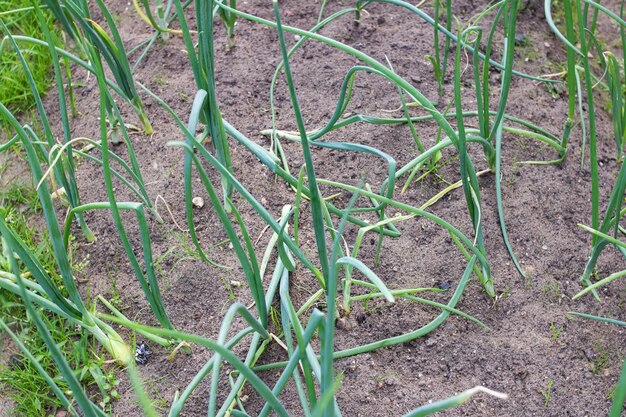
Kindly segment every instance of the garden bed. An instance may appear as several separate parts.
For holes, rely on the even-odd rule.
[[[480,395],[443,416],[607,416],[625,352],[622,328],[567,315],[571,310],[623,319],[626,293],[619,280],[601,289],[599,302],[589,295],[573,301],[571,297],[582,289],[579,280],[589,255],[591,236],[577,225],[591,222],[590,175],[587,160],[581,168],[581,128],[573,129],[566,159],[560,164],[530,165],[523,162],[557,159],[555,151],[533,139],[505,132],[502,150],[502,196],[510,241],[526,276],[518,274],[503,242],[497,216],[494,174],[488,171],[479,176],[485,249],[492,269],[496,298],[489,297],[473,277],[456,308],[484,322],[490,330],[453,314],[425,337],[336,361],[335,371],[344,376],[336,398],[345,416],[400,416],[419,406],[480,385],[509,394],[507,401]],[[183,167],[184,152],[167,144],[184,138],[168,113],[144,93],[144,104],[156,133],[130,135],[148,191],[165,223],[149,220],[154,257],[167,313],[177,329],[217,340],[222,318],[233,301],[253,302],[241,269],[202,185],[194,179],[194,196],[204,197],[205,205],[194,209],[198,235],[210,258],[227,269],[199,260],[186,233]],[[269,149],[271,141],[259,131],[271,128],[269,90],[273,73],[281,58],[276,30],[239,18],[235,31],[235,47],[228,47],[222,26],[215,27],[216,89],[224,119],[258,144]],[[451,79],[445,80],[443,97],[439,99],[431,65],[423,56],[433,52],[433,27],[399,7],[372,3],[357,25],[349,13],[321,30],[322,34],[354,47],[385,63],[387,58],[395,71],[443,109],[453,97]],[[467,262],[445,230],[419,216],[396,224],[401,237],[383,239],[379,265],[375,265],[378,237],[366,235],[359,256],[390,288],[440,287],[449,291],[425,297],[445,304],[459,283]],[[79,248],[75,258],[90,261],[79,280],[81,293],[113,299],[126,317],[139,323],[157,324],[123,251],[111,215],[91,211],[84,217],[98,240],[88,244],[75,229]],[[290,60],[307,131],[322,128],[334,112],[340,87],[346,73],[358,60],[310,39]],[[392,304],[379,300],[353,303],[351,312],[337,321],[335,347],[337,351],[396,336],[424,326],[442,311],[414,301],[399,299]],[[158,40],[135,71],[135,78],[169,104],[184,120],[191,110],[196,88],[182,38],[172,33],[167,41]],[[517,30],[523,37],[515,51],[517,71],[540,76],[561,71],[566,51],[544,20],[542,7],[532,2],[519,12]],[[182,391],[213,352],[199,347],[168,360],[171,350],[149,343],[152,356],[139,370],[163,415],[177,391]],[[560,137],[567,117],[567,97],[562,88],[513,76],[506,113],[529,121]],[[258,161],[248,149],[231,139],[234,174],[276,219],[285,205],[294,205],[295,191]],[[372,155],[312,148],[317,177],[358,186],[362,180],[378,191],[387,175],[386,165]],[[419,154],[407,124],[376,126],[358,123],[328,134],[324,140],[368,145],[390,154],[401,167]],[[403,115],[396,86],[376,75],[360,73],[355,77],[353,95],[346,113],[399,118]],[[443,167],[400,192],[407,177],[399,179],[395,200],[417,207],[460,178],[456,151],[443,151]],[[72,122],[72,137],[99,137],[97,81],[80,68],[74,69],[79,115]],[[620,165],[616,160],[609,115],[602,111],[597,116],[598,153],[603,208]],[[125,1],[107,1],[128,50],[154,34]],[[449,192],[428,209],[472,237],[473,229],[461,187]],[[83,202],[107,201],[100,167],[83,160],[76,174]],[[318,22],[319,2],[286,1],[280,4],[284,24],[308,30]],[[272,234],[242,197],[234,200],[261,255]],[[290,277],[292,301],[299,307],[320,287],[311,273],[300,267]],[[280,76],[275,95],[278,130],[297,130],[285,80]],[[124,381],[111,415],[128,416],[142,414],[131,387]],[[303,202],[300,242],[303,252],[314,258],[316,250],[308,202]],[[203,383],[184,407],[182,416],[206,415],[209,383]],[[624,269],[624,262],[615,249],[607,249],[597,265],[599,278]],[[292,174],[296,177],[305,160],[299,143],[282,140]],[[463,103],[473,109],[471,56],[463,56]],[[241,10],[273,21],[271,4],[251,1],[238,4]],[[429,121],[414,124],[426,148],[434,145],[438,125]],[[346,207],[352,194],[323,184],[320,191],[338,207]],[[485,2],[454,5],[454,12],[463,22],[488,6]],[[241,394],[250,415],[257,415],[264,403],[248,385]],[[273,342],[259,360],[260,365],[286,359],[286,352]],[[280,398],[287,409],[298,416],[299,398],[290,386]],[[470,154],[479,172],[488,169],[480,145],[470,144]],[[124,219],[133,246],[141,248],[138,229],[130,216]],[[496,104],[501,75],[491,72],[492,98]],[[333,1],[326,6],[325,17],[353,2]],[[58,102],[53,98],[47,106],[51,120],[58,120]],[[132,200],[133,196],[118,182],[118,201]],[[139,125],[133,113],[120,102],[126,122]],[[345,244],[353,244],[358,229],[346,227]],[[278,370],[259,373],[268,384],[277,380]],[[124,144],[112,149],[126,159]],[[419,107],[410,108],[414,116],[427,114]],[[286,33],[288,47],[298,39]],[[211,177],[217,185],[220,177],[213,171]],[[389,217],[401,212],[389,207]],[[431,5],[423,9],[432,16]]]

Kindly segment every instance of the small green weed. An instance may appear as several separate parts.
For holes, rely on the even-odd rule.
[[[594,354],[588,357],[590,364],[590,369],[593,375],[598,375],[602,372],[609,366],[610,360],[610,352],[608,348],[604,346],[600,340],[596,340],[593,345]]]
[[[618,387],[617,385],[613,385],[609,390],[606,396],[607,401],[608,400],[612,400],[614,398],[616,391]]]
[[[545,390],[542,389],[540,392],[544,398],[544,406],[547,407],[549,406],[549,403],[552,398],[553,392],[554,381],[552,379],[548,379],[547,385]]]
[[[378,375],[374,376],[374,379],[377,384],[380,385],[385,382],[386,379],[392,377],[396,376],[399,373],[392,371],[391,371]]]
[[[558,282],[556,280],[552,280],[550,283],[546,283],[542,288],[542,291],[546,296],[550,304],[557,302],[558,303],[563,295],[563,294],[559,288]]]
[[[274,333],[279,336],[282,335],[283,331],[282,324],[282,318],[280,310],[277,309],[272,306],[270,306],[269,313],[270,320],[271,322],[274,327]]]
[[[99,393],[98,402],[104,410],[110,409],[111,402],[120,397],[117,387],[119,382],[116,377],[116,368],[105,369],[103,359],[95,354],[100,348],[89,338],[65,320],[57,316],[51,314],[43,317],[59,347],[64,353],[69,361],[76,365],[76,375],[84,387],[95,386]],[[32,364],[19,351],[12,351],[6,365],[0,365],[0,383],[9,398],[14,404],[13,414],[19,416],[43,416],[52,414],[61,409],[62,404],[51,391],[46,381]],[[13,319],[13,325],[22,341],[46,372],[54,378],[61,389],[65,391],[70,390],[60,376],[50,352],[27,317],[22,306],[14,302],[9,314],[2,314]]]
[[[149,387],[152,392],[151,401],[154,407],[159,410],[167,410],[168,401],[160,392],[157,387],[157,382],[163,378],[163,377],[150,380],[146,381],[146,385]]]
[[[164,87],[168,85],[168,82],[164,75],[160,73],[156,74],[152,77],[152,81],[155,82],[153,83],[160,87]]]
[[[552,341],[556,341],[564,330],[564,325],[558,326],[553,322],[551,322],[550,325],[551,339]]]

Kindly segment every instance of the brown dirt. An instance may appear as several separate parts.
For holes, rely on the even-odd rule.
[[[474,279],[456,307],[484,321],[492,330],[484,330],[462,318],[451,316],[431,335],[408,343],[336,362],[336,370],[345,376],[337,398],[345,416],[393,416],[480,384],[510,394],[507,402],[479,396],[442,416],[605,416],[611,404],[607,396],[619,376],[624,349],[622,329],[588,320],[566,318],[567,311],[580,311],[626,319],[622,307],[626,294],[620,281],[605,287],[601,304],[588,297],[572,302],[570,297],[581,289],[578,280],[590,248],[590,237],[576,225],[590,220],[590,177],[588,168],[580,168],[581,132],[577,128],[572,134],[569,158],[560,166],[536,166],[520,164],[524,160],[555,159],[554,152],[530,140],[508,134],[503,147],[503,198],[511,242],[529,277],[522,280],[509,259],[499,232],[492,173],[480,178],[485,239],[498,294],[497,302],[487,297]],[[266,148],[270,142],[258,132],[270,126],[268,93],[270,80],[280,55],[275,31],[240,19],[237,28],[237,46],[229,51],[220,26],[216,43],[218,93],[225,120]],[[347,16],[328,26],[321,33],[358,48],[383,62],[387,56],[396,70],[433,100],[437,96],[431,68],[423,56],[432,52],[432,28],[400,8],[372,4],[359,27]],[[224,244],[211,252],[213,259],[233,268],[226,270],[170,254],[161,263],[166,309],[178,329],[214,339],[229,302],[228,281],[243,279],[235,257]],[[445,232],[424,219],[400,223],[401,238],[384,240],[382,261],[375,270],[391,288],[430,286],[446,280],[455,286],[466,264]],[[128,316],[143,322],[155,323],[126,260],[109,214],[91,213],[86,218],[99,240],[82,248],[90,260],[88,278],[92,293],[112,297],[112,276]],[[134,135],[134,145],[152,198],[163,196],[180,226],[184,224],[182,152],[166,146],[166,141],[182,139],[171,118],[147,97],[145,101],[157,134],[151,137]],[[322,127],[333,112],[340,83],[355,59],[311,41],[293,57],[292,67],[307,128]],[[414,303],[399,300],[395,305],[372,303],[368,306],[356,304],[347,324],[337,329],[336,349],[343,349],[404,333],[428,323],[439,311]],[[136,73],[137,80],[156,92],[186,120],[196,89],[181,39],[173,35],[168,42],[155,45]],[[507,111],[560,135],[567,111],[566,96],[552,96],[544,84],[514,78]],[[518,47],[518,69],[536,74],[556,72],[565,53],[533,3],[519,17],[520,30],[528,37],[527,45]],[[168,352],[152,345],[152,361],[140,369],[166,410],[177,389],[181,391],[210,356],[203,348],[167,361]],[[278,217],[283,204],[293,204],[294,194],[242,147],[233,143],[232,154],[236,176]],[[377,190],[386,170],[375,158],[318,149],[313,153],[319,176],[356,185],[362,176]],[[357,125],[330,134],[328,139],[371,145],[393,155],[401,166],[418,154],[407,126],[381,127]],[[397,108],[400,101],[393,85],[376,77],[360,74],[349,112],[385,116],[384,110]],[[81,116],[74,120],[73,136],[97,136],[97,115],[94,79],[79,70],[76,77],[88,85],[78,91]],[[606,197],[617,171],[608,115],[600,112],[598,128],[602,166],[601,183]],[[129,47],[149,37],[150,32],[124,0],[106,2],[120,20],[120,30]],[[430,209],[471,236],[471,229],[462,192],[457,189]],[[284,1],[281,7],[286,24],[307,29],[314,26],[319,6],[316,2]],[[106,201],[100,169],[84,164],[78,174],[84,201]],[[175,237],[176,226],[161,204],[165,225],[152,224],[155,259],[181,243]],[[214,212],[207,206],[196,211],[202,241],[206,248],[226,238]],[[418,207],[446,185],[430,177],[397,198]],[[293,130],[294,121],[283,79],[277,89],[278,127]],[[293,275],[292,296],[302,303],[317,287],[306,273]],[[207,386],[205,382],[185,408],[184,416],[206,416]],[[140,415],[128,385],[113,410],[116,416]],[[623,261],[608,249],[599,264],[599,277],[624,268]],[[265,227],[240,198],[237,203],[254,237]],[[270,4],[240,2],[242,9],[271,20]],[[485,7],[484,3],[471,1],[456,9],[462,20]],[[293,169],[303,163],[298,144],[285,144]],[[432,124],[419,124],[418,131],[426,144],[433,144],[436,131]],[[454,160],[438,173],[450,182],[458,180],[458,163]],[[297,416],[298,399],[290,390],[280,398]],[[361,252],[363,261],[372,266],[375,244],[368,241]],[[326,15],[353,4],[347,1],[330,2]],[[250,302],[246,287],[232,289],[237,300]],[[607,352],[609,365],[594,374],[592,367]],[[249,392],[248,412],[258,412],[260,401]],[[269,363],[283,356],[274,346],[262,360]],[[477,148],[473,154],[478,169],[486,167]],[[552,395],[547,405],[542,392],[553,381]],[[310,254],[315,246],[309,233],[303,240]],[[130,217],[127,222],[135,243],[140,244]],[[551,323],[564,331],[553,341]],[[466,108],[472,108],[471,88],[466,90]],[[351,196],[344,194],[335,202],[341,208]],[[494,91],[498,92],[498,75],[493,73]],[[268,235],[257,245],[261,254]],[[452,84],[446,84],[446,96],[451,97]],[[129,195],[118,187],[120,201]],[[356,231],[348,230],[346,239],[350,242]],[[470,70],[466,71],[466,88],[470,85]],[[49,103],[53,120],[56,103]],[[126,150],[119,146],[115,151],[124,156]],[[324,188],[325,196],[337,192]],[[447,295],[434,298],[445,303]],[[126,110],[128,122],[135,117]]]

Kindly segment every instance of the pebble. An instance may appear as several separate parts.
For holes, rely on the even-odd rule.
[[[195,207],[199,208],[202,208],[204,205],[204,201],[202,197],[195,197],[192,199],[192,203]]]
[[[343,317],[336,321],[336,324],[337,328],[345,330],[351,330],[355,327],[353,322],[348,319],[349,318]]]

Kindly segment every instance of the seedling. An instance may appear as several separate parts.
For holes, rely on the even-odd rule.
[[[600,340],[596,340],[593,345],[593,354],[588,359],[590,363],[590,368],[593,375],[599,375],[609,366],[610,362],[610,351],[604,346]]]
[[[542,288],[542,292],[544,293],[547,298],[549,303],[559,303],[563,295],[560,289],[557,281],[553,279],[549,283],[545,283]]]
[[[564,325],[558,326],[553,322],[551,322],[550,325],[551,339],[552,341],[556,341],[564,330]]]
[[[544,399],[544,405],[546,408],[548,407],[553,395],[553,390],[554,382],[552,379],[548,379],[547,384],[545,389],[540,390],[541,393]]]

